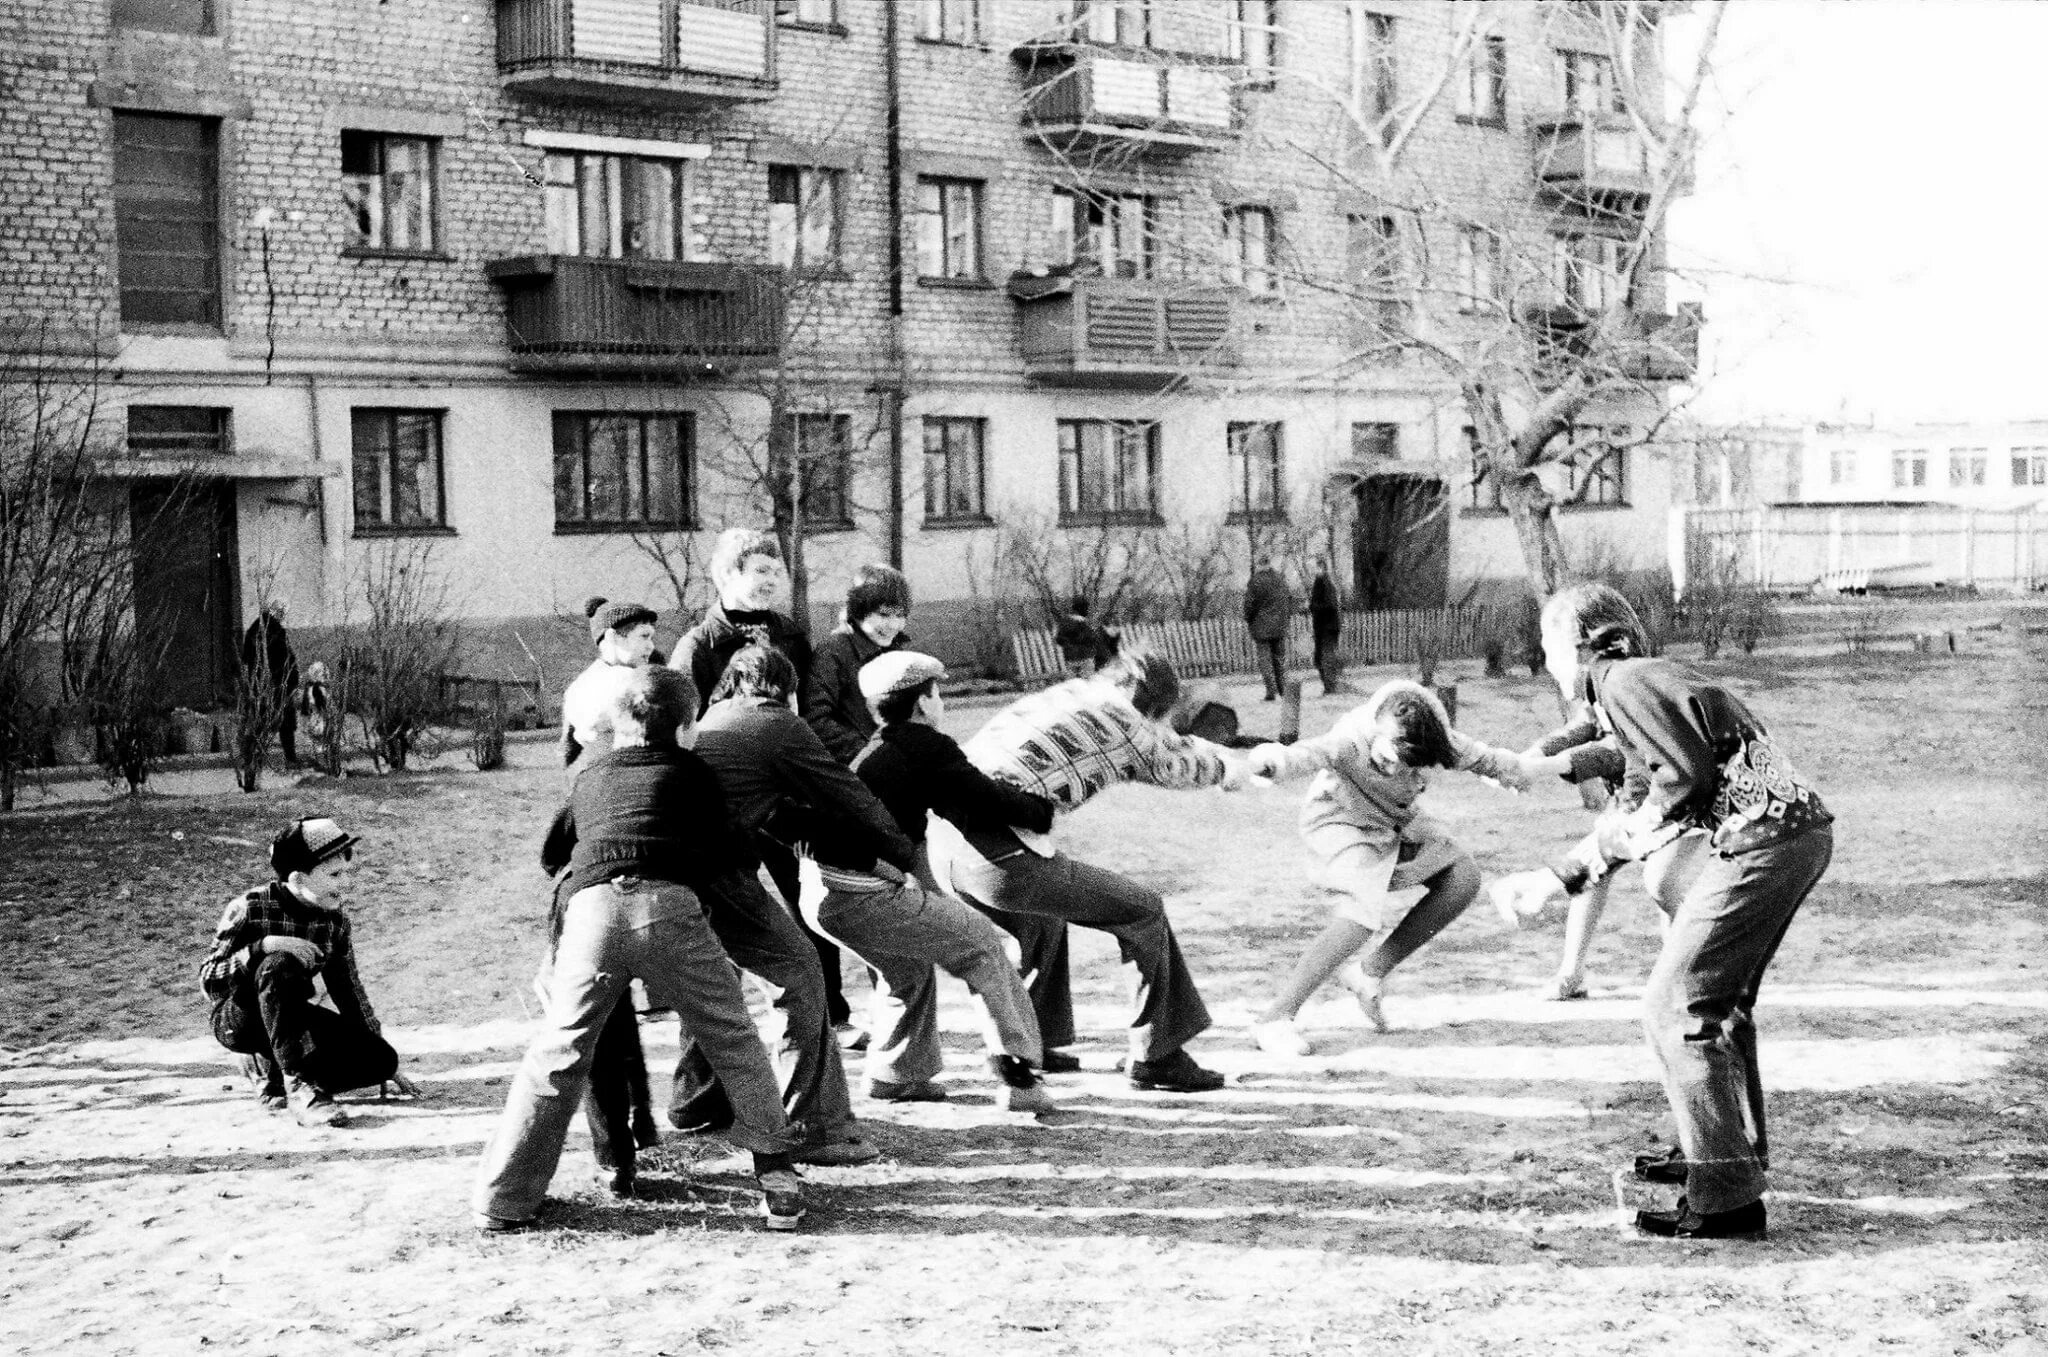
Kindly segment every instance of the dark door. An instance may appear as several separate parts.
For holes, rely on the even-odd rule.
[[[1354,537],[1355,586],[1358,605],[1366,609],[1444,607],[1448,594],[1449,516],[1448,491],[1442,480],[1411,474],[1374,474],[1360,480],[1357,491],[1358,507]]]
[[[173,705],[205,710],[231,699],[235,674],[237,641],[236,522],[231,482],[143,482],[131,489],[130,506],[136,570],[135,602],[139,636],[148,652],[165,655],[165,697]]]

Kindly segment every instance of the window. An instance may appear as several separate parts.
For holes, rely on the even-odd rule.
[[[436,248],[434,173],[436,144],[430,139],[345,130],[341,134],[342,201],[345,210],[346,248],[371,251],[428,252]]]
[[[1396,21],[1393,16],[1375,11],[1365,11],[1354,6],[1351,12],[1351,57],[1354,100],[1367,116],[1377,120],[1387,118],[1397,105],[1399,92],[1395,49]]]
[[[1505,38],[1485,35],[1474,42],[1461,69],[1453,77],[1456,116],[1463,121],[1505,126],[1507,114],[1507,48]]]
[[[397,531],[444,527],[442,410],[359,408],[352,410],[352,477],[355,527],[358,532]]]
[[[1985,485],[1987,481],[1988,455],[1986,449],[1951,449],[1949,461],[1949,484],[1951,488],[1960,488]]]
[[[694,421],[690,414],[612,414],[556,411],[553,420],[554,493],[556,529],[683,528],[694,526]]]
[[[1356,422],[1351,425],[1351,456],[1362,463],[1379,463],[1397,460],[1399,456],[1399,424],[1387,422]]]
[[[111,25],[117,29],[136,29],[169,33],[208,35],[214,32],[211,0],[112,0]]]
[[[2012,481],[2013,486],[2035,486],[2048,485],[2048,448],[2015,447],[2012,451],[2011,461]]]
[[[1150,278],[1155,274],[1157,230],[1153,199],[1134,195],[1085,194],[1057,187],[1050,194],[1051,259],[1054,264],[1071,266],[1074,273],[1122,278]]]
[[[1274,270],[1277,252],[1277,231],[1274,211],[1264,206],[1234,206],[1224,209],[1223,224],[1226,253],[1227,281],[1254,294],[1268,295],[1276,292],[1277,282]]]
[[[1856,453],[1852,450],[1835,450],[1830,452],[1830,485],[1854,484],[1856,475]]]
[[[1460,294],[1457,309],[1466,313],[1492,311],[1500,296],[1501,243],[1498,235],[1486,227],[1469,225],[1462,228],[1459,241]]]
[[[966,45],[979,44],[982,39],[982,0],[920,0],[917,35],[924,40]]]
[[[1598,236],[1553,237],[1552,281],[1559,300],[1566,306],[1591,314],[1601,312],[1614,302],[1626,303],[1629,291],[1624,270],[1626,244],[1622,240]]]
[[[1470,510],[1480,512],[1492,512],[1504,510],[1499,481],[1480,443],[1475,426],[1466,425],[1461,430],[1467,451],[1471,474]]]
[[[1284,518],[1286,501],[1283,476],[1281,422],[1232,422],[1228,427],[1228,452],[1231,480],[1231,516],[1241,520],[1275,520]]]
[[[189,324],[219,328],[221,316],[216,124],[206,119],[114,112],[114,186],[121,319],[124,324]]]
[[[1235,0],[1226,33],[1226,54],[1229,59],[1247,67],[1251,78],[1257,79],[1270,75],[1277,64],[1277,41],[1278,29],[1277,0]]]
[[[549,253],[606,258],[673,260],[686,258],[686,175],[683,161],[550,151],[544,159],[544,191],[546,228]]]
[[[1150,46],[1152,39],[1151,0],[1063,0],[1061,19],[1062,26],[1085,41],[1132,46]]]
[[[1923,450],[1903,450],[1893,453],[1893,488],[1921,487],[1927,484],[1927,453]]]
[[[922,177],[917,182],[916,219],[916,245],[919,277],[929,279],[978,280],[981,276],[980,211],[982,186],[978,181]]]
[[[1634,433],[1626,426],[1607,427],[1577,427],[1567,433],[1574,447],[1571,459],[1570,501],[1583,505],[1625,506],[1628,502],[1627,445]]]
[[[983,474],[987,421],[978,418],[928,417],[924,421],[925,487],[925,518],[929,521],[984,519],[986,515]]]
[[[1065,420],[1058,423],[1060,462],[1060,516],[1065,522],[1118,518],[1149,521],[1157,517],[1157,485],[1160,449],[1160,425],[1152,421]]]
[[[821,27],[832,27],[838,24],[838,0],[775,0],[775,10],[778,21],[785,25]]]
[[[784,268],[827,267],[840,263],[840,233],[843,174],[839,170],[802,167],[771,166],[769,170],[769,242],[771,263]]]
[[[127,449],[130,455],[140,457],[217,457],[227,455],[231,447],[229,440],[230,411],[224,408],[132,405],[127,408]]]
[[[1384,329],[1399,329],[1405,316],[1406,292],[1406,272],[1398,221],[1389,214],[1355,214],[1347,217],[1347,263],[1362,303],[1361,310]]]
[[[803,521],[811,531],[853,527],[850,496],[852,452],[851,416],[840,414],[800,414],[791,416],[793,445],[802,490],[801,503]]]
[[[1618,91],[1614,82],[1611,61],[1603,54],[1558,49],[1555,53],[1555,91],[1559,108],[1571,114],[1590,115],[1621,111]]]

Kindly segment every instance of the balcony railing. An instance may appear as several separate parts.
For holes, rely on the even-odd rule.
[[[1618,378],[1642,382],[1688,382],[1697,374],[1700,332],[1704,322],[1703,308],[1696,302],[1680,302],[1672,314],[1636,308],[1628,311],[1607,355],[1598,361]],[[1522,310],[1521,319],[1535,327],[1546,350],[1544,365],[1554,379],[1561,379],[1565,368],[1587,360],[1596,341],[1599,316],[1576,306],[1562,303]]]
[[[1655,183],[1647,145],[1627,118],[1611,115],[1571,114],[1534,119],[1531,124],[1533,167],[1538,181],[1555,194],[1575,200],[1616,204],[1650,197]]]
[[[1230,341],[1237,295],[1230,289],[1141,280],[1088,277],[1018,275],[1009,288],[1019,305],[1022,353],[1029,376],[1054,385],[1152,389],[1210,368],[1235,365],[1238,360]]]
[[[504,88],[512,94],[537,98],[587,100],[675,108],[704,108],[770,98],[775,90],[773,0],[497,0],[498,63]]]
[[[1179,155],[1226,146],[1237,136],[1231,71],[1221,66],[1140,60],[1081,47],[1019,48],[1026,84],[1023,123],[1059,150],[1122,148],[1152,154]]]
[[[772,359],[779,352],[783,311],[782,292],[776,271],[734,265],[542,255],[499,260],[486,265],[486,272],[506,293],[509,341],[516,368],[525,371],[710,375]]]

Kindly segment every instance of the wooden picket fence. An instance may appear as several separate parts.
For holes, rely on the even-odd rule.
[[[1523,615],[1511,607],[1454,606],[1435,609],[1346,612],[1338,649],[1347,664],[1413,663],[1426,652],[1442,659],[1484,656],[1490,642],[1498,642],[1513,659]],[[1170,659],[1180,674],[1189,677],[1256,673],[1255,649],[1244,622],[1233,617],[1190,621],[1127,624],[1120,630],[1123,644],[1143,644]],[[1012,648],[1019,681],[1036,685],[1064,677],[1066,671],[1050,630],[1028,629],[1013,633]],[[1308,618],[1299,615],[1291,620],[1288,648],[1291,663],[1306,666],[1314,648]]]

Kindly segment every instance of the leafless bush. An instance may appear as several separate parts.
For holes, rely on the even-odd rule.
[[[237,787],[244,792],[259,791],[266,758],[280,728],[285,708],[268,674],[260,668],[244,666],[237,669],[235,688],[235,721],[233,745],[233,761]]]
[[[94,733],[95,759],[111,785],[124,781],[131,795],[139,791],[170,749],[170,705],[163,697],[168,641],[142,636],[129,603],[118,590],[112,591],[86,621],[83,634],[66,638],[66,649],[76,651],[79,707]]]
[[[983,676],[1012,673],[1015,664],[1010,639],[1021,623],[1015,596],[1015,580],[1006,537],[999,537],[985,558],[973,542],[968,545],[964,558],[968,603],[965,626],[973,664]]]
[[[1898,623],[1898,611],[1893,605],[1877,599],[1865,598],[1843,607],[1841,633],[1846,650],[1851,654],[1864,655],[1874,650],[1880,639],[1895,629]]]
[[[1231,583],[1231,532],[1221,519],[1184,520],[1168,528],[1154,530],[1141,540],[1147,557],[1140,575],[1152,583],[1168,620],[1197,621],[1224,615],[1224,596]]]
[[[437,727],[442,718],[441,677],[450,664],[454,645],[454,618],[446,577],[434,565],[430,542],[382,543],[367,553],[353,580],[349,603],[352,616],[341,641],[339,666],[346,689],[349,711],[364,732],[363,748],[379,771],[405,769],[416,753],[430,756],[441,751]]]
[[[1002,517],[1011,527],[1005,545],[1005,562],[1048,626],[1067,613],[1072,597],[1086,598],[1096,622],[1108,624],[1141,616],[1150,594],[1148,528],[1105,521],[1085,526],[1062,528],[1029,511],[1014,511]]]

